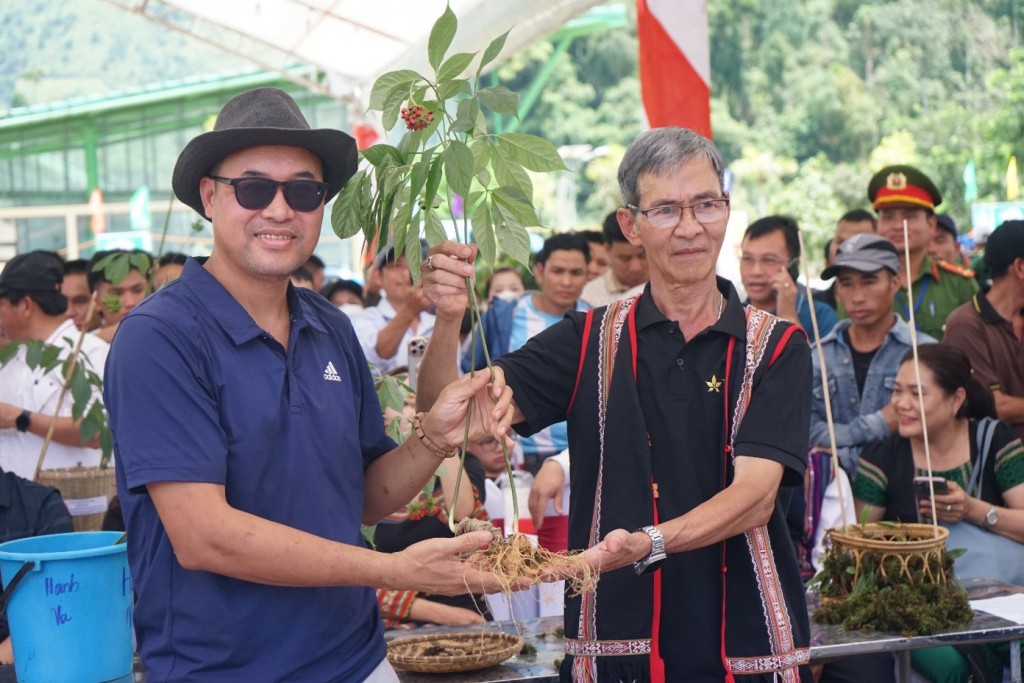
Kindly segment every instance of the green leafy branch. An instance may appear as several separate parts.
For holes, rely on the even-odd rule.
[[[484,68],[495,60],[504,46],[508,31],[492,41],[483,52],[472,78],[462,77],[479,53],[462,52],[446,56],[459,26],[455,15],[448,7],[431,29],[428,45],[428,61],[434,72],[429,77],[412,70],[391,71],[378,78],[371,91],[369,109],[380,112],[384,129],[392,130],[401,116],[407,128],[396,145],[379,143],[361,152],[368,165],[347,183],[332,211],[332,227],[342,240],[362,231],[365,241],[382,249],[391,242],[405,253],[410,264],[419,264],[421,235],[434,246],[446,240],[441,211],[455,220],[458,240],[469,244],[471,234],[486,262],[493,265],[499,249],[524,265],[529,263],[529,235],[526,228],[541,224],[533,204],[533,187],[528,171],[541,172],[565,170],[565,166],[553,145],[540,137],[519,133],[489,134],[484,110],[505,115],[517,115],[518,95],[503,86],[481,87],[480,76]],[[454,212],[455,196],[461,199],[462,210]]]
[[[476,244],[484,261],[492,268],[500,251],[528,267],[530,239],[527,228],[541,225],[533,201],[533,186],[529,173],[567,170],[554,145],[539,137],[519,133],[489,134],[485,114],[518,115],[518,95],[503,86],[480,87],[481,72],[501,54],[509,31],[491,41],[481,55],[473,51],[447,55],[458,29],[458,20],[448,6],[432,27],[427,45],[430,76],[406,69],[384,73],[371,88],[369,109],[380,112],[383,128],[391,131],[401,117],[406,129],[396,144],[379,143],[361,152],[366,165],[351,178],[334,204],[331,219],[334,231],[342,240],[362,232],[365,242],[381,251],[392,244],[405,255],[414,277],[418,281],[422,234],[432,247],[447,240],[442,214],[453,220],[458,241]],[[473,320],[479,326],[479,307],[472,283],[467,281]],[[473,406],[471,401],[455,493],[457,498]],[[513,487],[513,527],[518,525],[518,501]],[[511,464],[504,444],[507,474],[512,478]],[[476,67],[471,78],[464,75],[476,60]],[[482,351],[490,369],[491,359],[485,346]]]
[[[132,268],[143,274],[150,281],[155,270],[156,262],[145,251],[128,251],[109,254],[93,265],[92,270],[96,272],[102,271],[105,280],[116,285],[123,281]],[[115,313],[120,312],[121,302],[118,296],[110,294],[101,303],[108,312]]]
[[[10,343],[0,349],[0,366],[7,364],[23,347],[25,354],[25,363],[31,369],[47,373],[59,371],[62,382],[61,400],[69,392],[72,398],[72,419],[81,420],[78,431],[84,444],[98,437],[101,453],[100,468],[108,467],[112,452],[112,440],[107,415],[101,400],[95,398],[102,393],[102,380],[88,362],[80,362],[81,356],[74,353],[66,354],[67,349],[77,349],[74,340],[65,337],[66,347],[61,347],[38,340]],[[59,415],[61,399],[54,413]]]

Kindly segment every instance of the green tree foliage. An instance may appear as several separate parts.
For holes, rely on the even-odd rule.
[[[971,158],[978,164],[979,201],[1003,200],[1004,175],[1010,154],[1020,154],[1024,130],[1024,56],[1012,48],[1019,40],[1016,2],[986,0],[810,0],[796,4],[781,0],[725,0],[709,4],[712,57],[713,126],[717,142],[735,173],[737,204],[756,214],[773,211],[793,214],[809,232],[812,255],[828,237],[840,212],[867,204],[866,185],[871,173],[885,163],[915,163],[933,177],[947,199],[941,209],[954,215],[960,224],[969,225],[969,207],[963,202],[963,169]],[[765,165],[757,159],[792,160],[796,163],[765,177]]]
[[[843,211],[868,205],[865,188],[872,173],[886,163],[915,163],[933,177],[947,199],[941,209],[954,215],[959,225],[970,226],[970,210],[963,200],[963,169],[971,158],[978,166],[979,201],[1004,200],[1005,172],[1010,153],[1024,158],[1024,50],[1016,49],[1020,35],[1018,0],[720,0],[708,4],[712,68],[712,112],[715,140],[734,174],[734,207],[755,217],[771,211],[792,214],[805,227],[809,251],[815,257]],[[596,223],[618,199],[614,170],[624,148],[644,127],[637,71],[637,46],[633,3],[627,2],[628,28],[577,37],[561,55],[553,42],[537,44],[502,65],[496,80],[514,91],[524,92],[553,56],[557,61],[543,94],[523,117],[519,129],[551,140],[555,145],[586,144],[610,148],[603,157],[592,159],[576,175],[579,221]]]

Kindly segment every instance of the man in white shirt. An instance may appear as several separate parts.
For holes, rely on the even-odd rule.
[[[603,231],[609,267],[602,275],[589,281],[582,291],[581,298],[593,307],[608,305],[613,301],[640,293],[649,278],[649,272],[646,251],[642,245],[631,245],[622,234],[617,215],[613,210],[604,220]]]
[[[0,367],[0,468],[33,480],[44,440],[54,419],[56,424],[43,464],[44,469],[99,465],[101,453],[95,436],[87,443],[83,443],[80,432],[81,419],[72,418],[72,395],[68,393],[58,415],[57,404],[63,383],[62,364],[48,372],[27,363],[27,347],[23,346]],[[8,263],[0,275],[0,327],[11,342],[39,341],[57,348],[62,359],[70,354],[80,334],[73,321],[66,317],[67,299],[61,292],[63,265],[59,257],[49,252],[35,251],[17,256]],[[109,345],[97,337],[88,334],[84,337],[78,362],[101,378]]]
[[[404,254],[393,247],[387,252],[380,267],[382,283],[383,296],[378,304],[367,308],[352,319],[352,323],[366,357],[382,375],[408,365],[408,341],[414,337],[429,337],[433,329],[435,316],[427,310],[433,305],[423,294],[422,286],[413,283],[411,273]]]

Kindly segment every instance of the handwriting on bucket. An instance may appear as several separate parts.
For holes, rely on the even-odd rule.
[[[66,581],[58,581],[51,577],[44,578],[44,591],[47,596],[58,596],[76,592],[80,589],[80,584],[75,578],[72,572]],[[62,604],[50,609],[51,616],[54,618],[55,625],[60,626],[66,624],[73,619],[64,609]]]

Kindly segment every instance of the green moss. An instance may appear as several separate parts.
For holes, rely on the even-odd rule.
[[[839,624],[848,629],[872,630],[898,632],[908,636],[930,634],[956,628],[969,623],[973,617],[965,590],[953,582],[934,583],[930,577],[952,577],[953,556],[944,550],[939,557],[914,557],[908,563],[909,577],[902,573],[902,565],[896,557],[888,555],[880,559],[877,555],[866,554],[861,558],[860,574],[854,583],[854,558],[852,554],[833,549],[824,558],[822,571],[811,583],[826,600],[813,618],[820,623]]]
[[[813,618],[820,623],[839,624],[848,629],[899,632],[907,636],[932,634],[962,626],[970,622],[973,617],[966,593],[962,588],[952,585],[925,584],[916,586],[902,584],[879,589],[865,590],[839,601],[829,602],[816,611]]]

